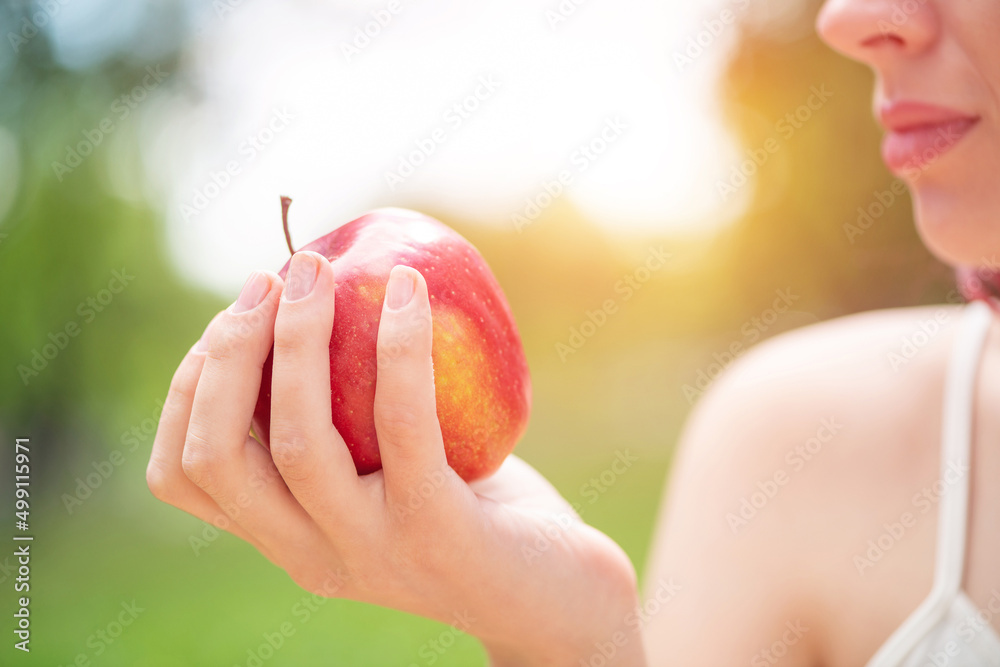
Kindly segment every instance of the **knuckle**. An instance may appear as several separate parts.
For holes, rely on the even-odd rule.
[[[298,302],[282,302],[274,323],[274,335],[276,351],[280,350],[295,353],[308,345],[328,345],[333,317],[332,302],[325,302],[318,304],[305,304]]]
[[[298,429],[278,424],[271,427],[271,457],[279,471],[286,477],[291,474],[299,478],[309,471],[310,454],[309,439]]]
[[[205,440],[189,434],[182,456],[182,470],[189,479],[204,490],[209,491],[215,488],[218,466],[218,457]]]
[[[175,372],[172,378],[169,386],[168,395],[183,404],[189,404],[193,402],[195,390],[197,385],[197,376],[190,372],[188,365],[186,363],[182,363]]]
[[[297,302],[281,302],[275,321],[275,329],[276,337],[293,338],[298,338],[303,328],[318,321],[319,315],[317,308]]]
[[[276,326],[275,330],[274,347],[274,354],[276,358],[293,358],[299,355],[303,348],[303,342],[298,330],[287,326]]]
[[[267,330],[266,321],[267,309],[259,308],[254,310],[235,315],[227,311],[223,314],[212,328],[210,335],[208,356],[217,360],[227,361],[239,355],[250,346],[256,346]]]
[[[212,358],[219,361],[228,361],[236,357],[245,346],[252,333],[243,323],[234,322],[231,317],[225,317],[210,337],[208,355]]]
[[[288,364],[309,363],[323,355],[329,353],[331,325],[321,326],[316,326],[312,323],[282,321],[280,319],[275,323],[273,344],[274,358]]]
[[[376,352],[376,360],[378,371],[384,371],[390,367],[396,362],[402,358],[408,349],[393,337],[387,336],[379,336]]]
[[[380,328],[377,348],[380,356],[391,360],[410,354],[416,354],[422,351],[424,347],[429,347],[429,341],[431,329],[429,318],[416,314],[407,314],[397,318],[387,319],[384,327]]]
[[[147,485],[154,497],[161,501],[172,504],[173,492],[173,486],[172,481],[162,468],[156,461],[151,459],[147,467],[146,474],[146,479]]]
[[[433,333],[429,326],[418,327],[393,325],[379,331],[375,360],[377,371],[380,375],[403,377],[399,374],[431,372],[432,360],[432,343]]]
[[[415,406],[395,401],[388,401],[382,400],[379,405],[375,415],[380,429],[380,434],[393,443],[402,443],[413,437],[418,431],[424,420],[420,410]]]

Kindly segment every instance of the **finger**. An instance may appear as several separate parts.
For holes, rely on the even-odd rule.
[[[209,332],[207,357],[194,395],[182,459],[182,468],[187,477],[210,496],[223,511],[280,560],[287,551],[312,543],[313,527],[311,521],[289,492],[265,449],[248,435],[260,385],[262,367],[273,342],[273,327],[283,282],[274,274],[257,272],[248,280],[236,303],[221,314]]]
[[[282,285],[280,278],[270,272],[254,272],[247,281],[236,303],[220,314],[209,332],[207,356],[194,398],[184,457],[195,467],[218,458],[229,459],[240,455],[251,421],[259,389],[263,363],[272,345],[274,321]]]
[[[206,332],[184,357],[174,374],[164,403],[147,467],[147,482],[154,496],[174,505],[181,487],[197,489],[182,472],[181,461],[195,390],[205,361],[205,345]]]
[[[392,269],[386,291],[378,334],[378,372],[375,401],[375,424],[385,479],[387,500],[403,503],[411,492],[430,480],[434,482],[441,480],[441,474],[451,472],[447,465],[436,407],[432,359],[432,319],[426,283],[418,271],[409,267],[397,266]]]
[[[151,452],[146,474],[147,484],[155,497],[214,525],[223,528],[260,549],[261,545],[237,525],[221,526],[218,518],[226,516],[216,502],[184,475],[181,462],[194,394],[204,364],[207,347],[207,332],[212,326],[211,321],[204,335],[185,356],[174,375],[165,401]]]
[[[275,325],[271,401],[270,450],[272,458],[289,489],[307,512],[324,524],[349,510],[356,501],[359,484],[355,466],[345,442],[333,426],[331,414],[330,340],[334,317],[335,278],[332,266],[323,256],[312,252],[298,252],[292,258]]]

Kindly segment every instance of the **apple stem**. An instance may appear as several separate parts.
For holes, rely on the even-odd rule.
[[[289,197],[281,195],[282,219],[285,237],[290,254],[294,255],[295,252],[292,244],[288,222],[288,211],[293,199]]]

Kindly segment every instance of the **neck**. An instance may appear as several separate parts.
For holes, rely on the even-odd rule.
[[[956,271],[956,280],[961,293],[968,301],[979,300],[987,302],[996,312],[1000,312],[1000,270],[989,268],[960,267]]]

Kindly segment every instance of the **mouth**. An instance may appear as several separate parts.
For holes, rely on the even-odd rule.
[[[963,113],[949,108],[918,102],[898,101],[884,104],[879,110],[879,119],[887,131],[882,144],[882,154],[884,162],[896,174],[916,178],[960,142],[979,122],[980,117]]]

